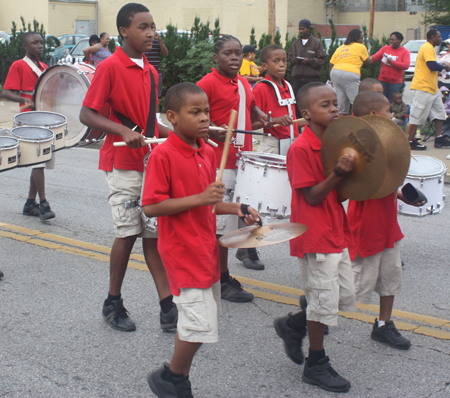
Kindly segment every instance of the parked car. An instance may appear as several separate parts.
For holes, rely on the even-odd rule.
[[[69,52],[81,39],[89,37],[87,35],[81,34],[73,34],[71,35],[64,35],[58,36],[58,39],[62,42],[60,43],[69,49]]]
[[[0,42],[2,38],[7,37],[11,34],[8,33],[3,31],[0,31]]]
[[[61,59],[60,59],[58,63],[61,64],[70,63],[70,64],[83,62],[83,61],[85,57],[83,51],[85,48],[89,47],[89,37],[85,37],[87,38],[82,38],[72,49],[67,56]],[[110,39],[114,39],[117,47],[118,46],[119,46],[118,36],[110,36]]]

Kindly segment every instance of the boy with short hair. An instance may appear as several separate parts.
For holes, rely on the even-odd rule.
[[[152,28],[153,18],[145,6],[135,3],[128,3],[121,8],[117,16],[117,28],[123,39],[123,46],[99,65],[85,98],[80,114],[80,121],[87,126],[106,132],[107,136],[100,152],[99,168],[105,171],[108,185],[110,189],[109,200],[116,229],[116,237],[111,251],[110,262],[110,286],[108,296],[103,306],[102,316],[113,329],[124,331],[132,331],[137,328],[123,305],[121,289],[131,251],[138,236],[142,238],[143,249],[146,262],[155,282],[160,302],[160,327],[165,331],[175,328],[177,320],[177,310],[173,303],[164,267],[157,249],[157,234],[146,229],[139,203],[143,181],[144,167],[144,158],[149,152],[143,133],[148,133],[153,129],[155,138],[159,134],[155,111],[150,105],[151,96],[156,99],[158,76],[156,71],[141,54],[151,48],[154,32]],[[109,119],[102,116],[99,112],[108,101],[111,107]],[[124,147],[114,147],[113,142],[124,141],[128,144]],[[137,131],[131,129],[125,125],[138,126]]]
[[[390,104],[390,111],[393,117],[393,121],[397,123],[398,124],[403,124],[405,116],[408,114],[408,109],[407,105],[403,102],[402,98],[402,94],[400,92],[396,92],[392,94],[393,101],[394,102]]]
[[[264,47],[261,51],[261,66],[266,69],[265,79],[256,84],[253,90],[253,94],[260,109],[267,114],[271,111],[274,124],[281,124],[281,127],[264,128],[264,133],[270,133],[272,136],[263,136],[258,151],[268,153],[280,154],[280,140],[291,138],[291,129],[293,138],[299,136],[299,129],[298,124],[291,122],[296,119],[295,106],[295,95],[290,84],[284,78],[287,66],[287,56],[285,50],[280,46],[275,44]],[[262,123],[252,123],[252,129],[258,129],[262,127]]]
[[[364,303],[370,303],[372,294],[375,290],[380,296],[380,307],[379,320],[375,319],[371,336],[373,340],[385,343],[394,348],[401,349],[408,349],[411,345],[410,341],[400,334],[391,319],[394,297],[402,288],[402,267],[400,255],[400,240],[404,237],[397,220],[397,205],[396,196],[406,203],[410,204],[400,190],[383,198],[361,201],[349,201],[347,214],[354,241],[349,245],[349,250],[354,273],[357,301]],[[355,116],[378,115],[390,118],[390,104],[385,96],[376,92],[366,91],[361,93],[355,98],[354,109]],[[420,202],[414,206],[421,206],[425,202]]]
[[[166,115],[173,128],[166,142],[156,148],[150,156],[143,194],[144,213],[149,217],[158,217],[159,238],[158,247],[166,269],[171,289],[179,311],[174,353],[170,363],[148,375],[148,382],[152,391],[160,398],[192,397],[189,375],[192,359],[202,343],[214,343],[218,341],[218,318],[220,314],[220,277],[219,254],[216,236],[216,215],[212,212],[214,204],[216,214],[233,214],[245,218],[247,224],[260,220],[257,211],[243,204],[222,202],[225,191],[223,182],[216,182],[216,159],[213,149],[205,143],[209,128],[209,103],[205,92],[198,86],[192,83],[181,83],[170,88],[165,96]]]
[[[309,124],[289,149],[287,157],[287,169],[292,190],[291,221],[305,224],[309,230],[301,236],[290,241],[291,256],[298,257],[305,294],[308,302],[306,317],[304,312],[276,319],[274,325],[278,335],[283,339],[286,353],[295,362],[300,364],[304,361],[301,346],[307,327],[310,345],[309,352],[302,376],[303,381],[333,392],[345,392],[351,387],[350,382],[341,376],[333,369],[325,352],[323,344],[325,325],[338,325],[338,311],[353,311],[355,307],[355,294],[352,270],[347,248],[351,238],[345,211],[341,203],[344,199],[339,196],[334,188],[353,170],[354,156],[348,155],[340,156],[332,173],[326,177],[321,160],[321,141],[326,129],[331,123],[339,118],[336,95],[333,89],[323,83],[315,82],[304,86],[298,91],[297,99],[302,115]]]
[[[358,91],[358,93],[360,93],[367,90],[372,91],[380,92],[382,94],[384,93],[383,88],[381,82],[375,79],[371,78],[366,78],[361,81]]]
[[[13,62],[9,70],[3,89],[2,95],[5,99],[21,103],[20,112],[32,111],[36,107],[32,100],[36,84],[40,75],[48,68],[46,64],[40,62],[39,57],[43,55],[44,41],[40,34],[36,32],[25,32],[22,37],[22,45],[26,52],[26,56],[23,59]],[[54,218],[55,214],[51,209],[49,203],[46,199],[45,186],[45,179],[44,168],[49,169],[55,169],[55,156],[54,153],[50,161],[32,166],[32,170],[30,178],[30,185],[28,197],[23,209],[23,214],[30,216],[39,216],[41,220],[46,220]],[[37,194],[39,194],[40,203],[35,202]]]

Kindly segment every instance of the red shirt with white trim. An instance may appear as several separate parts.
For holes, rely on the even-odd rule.
[[[353,238],[353,242],[349,246],[349,253],[352,261],[359,255],[362,258],[371,256],[381,252],[389,248],[393,248],[395,243],[404,237],[397,220],[397,207],[396,192],[393,193],[383,198],[363,201],[349,201],[347,213],[349,223]]]
[[[25,94],[21,92],[33,92],[35,88],[38,78],[37,74],[33,72],[30,66],[22,59],[17,61],[13,62],[9,70],[3,89],[11,90],[20,92],[20,97],[26,98],[33,99],[32,95]],[[44,71],[49,67],[43,63],[38,60],[40,70]],[[33,109],[21,106],[20,108],[20,112],[32,111]]]
[[[146,128],[149,113],[151,80],[150,73],[154,76],[157,94],[158,74],[154,67],[150,65],[144,56],[144,68],[140,67],[127,56],[121,48],[117,48],[114,54],[103,61],[96,69],[93,79],[82,105],[100,112],[106,102],[111,108],[109,119],[120,124],[119,120],[113,111],[116,110],[130,119],[142,129]],[[110,171],[114,169],[144,171],[143,157],[150,151],[147,146],[136,149],[131,149],[127,146],[123,147],[113,147],[114,142],[123,141],[119,135],[108,134],[100,150],[99,170]],[[155,137],[158,137],[158,124],[155,117]]]
[[[287,169],[292,190],[291,213],[290,221],[306,225],[308,229],[303,235],[290,241],[291,256],[303,258],[306,253],[339,253],[348,246],[351,240],[351,235],[345,211],[342,205],[338,200],[337,190],[332,190],[322,202],[315,206],[309,205],[303,193],[302,188],[311,187],[323,182],[326,178],[321,161],[321,142],[307,125],[303,132],[290,147],[287,154]]]
[[[269,84],[262,82],[258,82],[253,89],[253,93],[255,97],[257,106],[268,115],[268,111],[272,111],[272,117],[278,117],[290,114],[287,106],[280,106],[277,99],[274,88]],[[264,133],[269,133],[273,136],[279,139],[283,139],[290,138],[290,126],[279,126],[281,127],[264,128]],[[291,98],[290,92],[285,80],[282,79],[283,86],[277,85],[280,92],[281,99],[287,99]],[[297,123],[293,123],[294,131],[295,138],[299,135],[299,131]],[[290,105],[292,111],[293,119],[296,119],[295,104]],[[266,74],[265,80],[270,80],[276,84],[272,78]]]
[[[251,124],[251,110],[257,104],[251,89],[251,86],[246,79],[242,78],[239,74],[233,79],[222,75],[213,67],[212,72],[203,77],[197,84],[204,90],[208,97],[210,108],[210,120],[217,126],[228,125],[232,108],[239,112],[239,102],[240,98],[238,88],[238,81],[239,79],[245,88],[246,98],[246,119],[245,130],[252,130]],[[237,169],[236,163],[239,157],[239,153],[236,147],[231,143],[225,169]],[[217,160],[217,168],[219,168],[222,154],[224,146],[224,142],[217,142],[219,146],[214,149]],[[253,147],[252,142],[252,135],[246,134],[244,145],[241,149],[243,151],[252,151]]]
[[[178,296],[181,288],[197,288],[208,289],[220,279],[219,255],[216,234],[216,218],[212,211],[212,206],[201,206],[169,216],[158,217],[158,249],[167,272],[168,279],[172,294]],[[159,203],[170,198],[181,198],[202,193],[216,178],[216,159],[213,149],[202,140],[197,141],[200,147],[196,150],[187,144],[174,133],[170,132],[168,139],[153,150],[149,158],[144,186],[142,201],[143,206]]]

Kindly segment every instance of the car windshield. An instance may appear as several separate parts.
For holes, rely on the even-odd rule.
[[[407,49],[409,52],[414,53],[418,53],[418,52],[420,48],[426,41],[424,40],[422,41],[410,41],[404,44],[406,45],[402,46]]]
[[[73,48],[71,53],[70,54],[74,57],[84,57],[84,55],[83,50],[88,47],[89,47],[89,40],[87,39],[83,39]]]

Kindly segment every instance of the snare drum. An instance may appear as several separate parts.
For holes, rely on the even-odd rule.
[[[444,196],[443,192],[444,178],[446,171],[446,165],[438,159],[426,156],[415,155],[415,160],[411,159],[408,173],[405,180],[405,184],[409,182],[416,188],[424,193],[428,200],[424,206],[420,207],[410,206],[398,200],[398,213],[403,214],[422,217],[431,214],[438,214],[444,209]]]
[[[10,137],[0,136],[0,172],[14,168],[18,165],[18,152],[19,142],[17,139]]]
[[[52,146],[54,138],[54,134],[51,130],[40,127],[25,126],[12,129],[11,136],[19,140],[19,149],[20,153],[18,167],[29,166],[46,162],[51,160],[52,156]]]
[[[258,210],[263,217],[281,219],[286,219],[290,218],[291,212],[291,190],[286,165],[286,157],[279,155],[263,153],[247,152],[242,152],[238,164],[237,178],[234,195],[234,201],[241,203],[246,203]]]
[[[55,136],[54,143],[53,152],[65,148],[65,137],[67,134],[67,119],[64,115],[52,112],[34,111],[24,112],[19,114],[14,117],[14,126],[19,127],[28,126],[41,127],[52,130]]]
[[[37,111],[50,111],[65,115],[68,122],[68,133],[65,139],[65,147],[72,147],[76,145],[86,145],[94,143],[103,138],[105,134],[97,130],[93,130],[82,124],[79,119],[79,116],[83,101],[93,78],[95,70],[93,66],[86,64],[75,64],[73,65],[56,65],[47,69],[40,77],[37,82],[33,99]],[[109,106],[107,103],[99,113],[108,118],[109,114]]]

